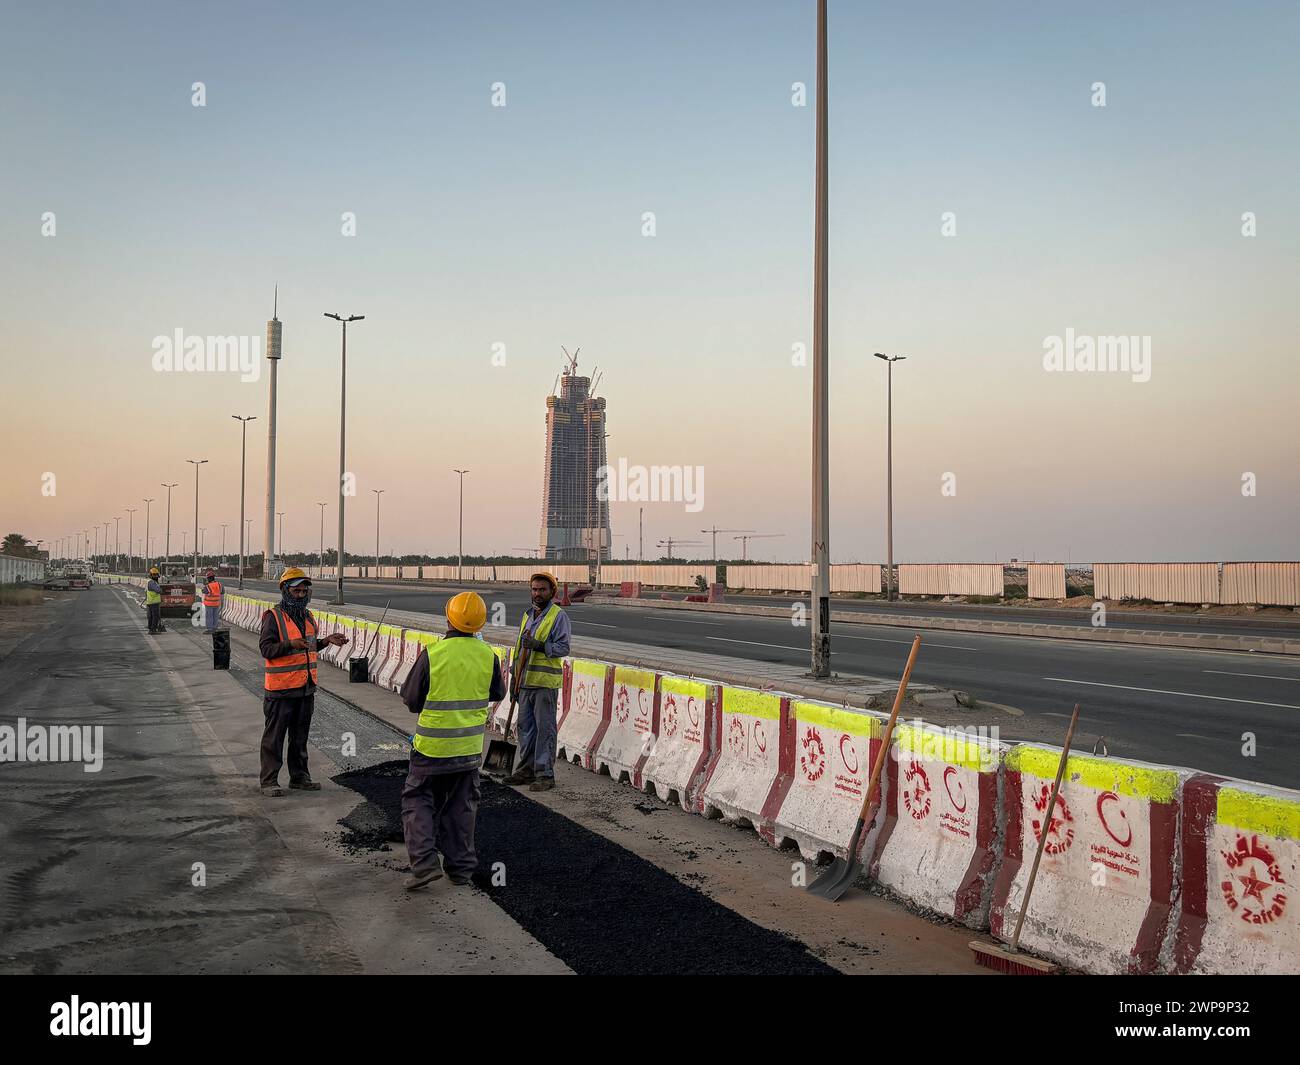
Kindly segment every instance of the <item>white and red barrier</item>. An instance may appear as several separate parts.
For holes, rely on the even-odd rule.
[[[870,869],[872,879],[913,902],[975,928],[987,928],[997,862],[998,777],[1002,753],[1001,745],[977,735],[915,723],[896,726],[882,784],[886,798],[883,818]]]
[[[773,824],[780,807],[781,770],[793,767],[793,738],[786,724],[788,717],[788,699],[780,694],[723,686],[716,720],[718,741],[701,794],[701,812],[707,817],[721,817],[729,821],[752,825],[769,842],[774,841]]]
[[[400,658],[401,628],[385,624],[379,626],[369,657],[368,679],[370,683],[378,685],[381,675],[388,663],[390,656],[395,654]]]
[[[609,724],[613,684],[613,669],[606,663],[575,658],[566,663],[564,681],[561,691],[561,710],[558,728],[558,748],[565,760],[582,764],[585,768],[594,769],[593,756]]]
[[[1293,974],[1300,970],[1300,819],[1300,793],[1200,774],[1184,783],[1181,828],[1182,892],[1173,940],[1172,970],[1179,973]]]
[[[1008,750],[1004,757],[1005,838],[990,913],[991,932],[1006,941],[1012,935],[1040,834],[1046,832],[1047,843],[1020,939],[1022,947],[1076,968],[1095,973],[1149,973],[1156,970],[1171,916],[1180,784],[1191,773],[1155,765],[1087,756],[1071,755],[1051,822],[1044,824],[1044,814],[1059,760],[1060,751],[1024,743]]]
[[[613,666],[613,689],[609,723],[593,754],[593,766],[598,772],[604,769],[614,780],[635,783],[654,742],[659,709],[656,673],[623,666]]]
[[[402,665],[408,652],[407,630],[398,628],[395,634],[390,635],[386,657],[374,680],[377,686],[389,690],[398,690],[394,684],[393,679]]]
[[[407,629],[403,636],[403,652],[399,663],[392,677],[392,686],[394,690],[400,690],[410,673],[421,651],[426,649],[440,638],[433,633]]]
[[[882,719],[867,712],[792,698],[789,713],[793,737],[793,766],[774,822],[774,835],[777,846],[792,839],[805,859],[813,861],[824,855],[847,857],[847,844],[858,819],[872,765],[883,739]],[[870,854],[870,834],[865,832],[859,853]]]
[[[718,695],[718,686],[675,675],[660,675],[659,680],[659,711],[651,750],[632,783],[642,791],[651,785],[662,802],[676,801],[685,811],[699,811],[699,793],[704,781],[709,758],[716,744],[711,732]]]
[[[321,654],[325,661],[337,666],[344,667],[348,658],[354,654],[354,645],[356,634],[360,627],[358,620],[344,615],[333,615],[336,633],[343,635],[347,642],[341,646],[326,648]]]

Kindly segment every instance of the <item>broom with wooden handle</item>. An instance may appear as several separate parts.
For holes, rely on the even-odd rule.
[[[1012,938],[1008,947],[977,941],[969,942],[977,963],[1012,975],[1045,975],[1055,973],[1059,968],[1053,963],[1020,953],[1018,948],[1021,933],[1052,821],[1054,810],[1067,762],[1080,710],[1079,704],[1075,704],[1059,761],[1056,775],[1044,815],[1036,853],[1024,893]]]

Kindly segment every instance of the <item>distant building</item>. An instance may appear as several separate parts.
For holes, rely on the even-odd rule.
[[[577,352],[568,357],[568,362],[559,379],[559,394],[547,396],[546,441],[540,545],[540,558],[573,562],[609,560],[611,539],[608,501],[597,498],[600,469],[606,465],[606,399],[593,396],[593,379],[577,375]]]

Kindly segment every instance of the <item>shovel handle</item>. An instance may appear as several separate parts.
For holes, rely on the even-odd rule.
[[[881,747],[874,762],[871,775],[859,816],[859,824],[864,823],[879,781],[899,711],[904,700],[907,687],[921,643],[921,638],[918,633],[914,638],[906,663],[905,669],[897,692],[883,738]]]
[[[1019,940],[1030,897],[1035,883],[1050,827],[1053,813],[1066,767],[1079,714],[1080,706],[1076,703],[1074,707],[1058,765],[1057,772],[1046,808],[1035,856],[1022,901],[1013,936],[1010,943],[1010,951],[1017,952]]]

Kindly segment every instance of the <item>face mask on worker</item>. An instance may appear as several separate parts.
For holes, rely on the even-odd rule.
[[[304,585],[305,591],[300,595],[295,595],[295,590],[287,587],[283,589],[281,606],[285,612],[301,629],[304,625],[308,606],[311,598],[311,585]]]

